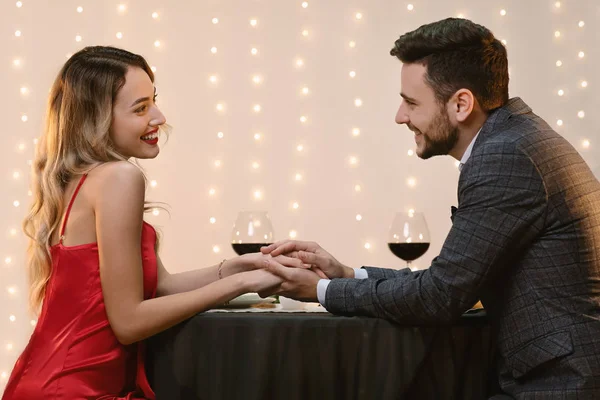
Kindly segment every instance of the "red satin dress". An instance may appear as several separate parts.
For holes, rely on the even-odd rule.
[[[60,242],[51,248],[52,271],[38,322],[27,346],[17,361],[3,395],[2,400],[30,400],[55,399],[68,400],[91,399],[115,400],[120,399],[156,399],[149,385],[145,374],[143,342],[125,346],[119,343],[109,323],[105,309],[99,272],[99,255],[97,243],[69,246],[63,246],[64,231],[73,202],[87,175],[83,175],[70,201],[62,227]],[[155,297],[157,284],[157,263],[155,251],[156,233],[151,225],[144,223],[142,231],[141,246],[144,286],[144,299]]]

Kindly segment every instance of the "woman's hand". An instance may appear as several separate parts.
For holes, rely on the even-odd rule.
[[[269,254],[265,254],[258,252],[260,253],[251,253],[245,254],[239,257],[243,262],[246,271],[250,270],[266,268],[267,262],[272,259],[276,261],[281,265],[292,268],[310,269],[322,278],[327,280],[327,276],[318,267],[303,263],[299,258],[282,254],[275,257],[273,257]]]

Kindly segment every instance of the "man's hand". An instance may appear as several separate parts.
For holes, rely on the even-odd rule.
[[[331,279],[336,278],[354,278],[354,270],[342,264],[338,261],[330,254],[314,242],[299,241],[293,240],[283,240],[260,249],[263,254],[270,254],[273,258],[282,255],[299,258],[303,264],[311,265],[323,271],[326,276]]]
[[[318,282],[321,278],[316,273],[309,269],[297,268],[290,268],[283,265],[276,261],[276,257],[265,260],[265,272],[267,271],[271,274],[282,280],[282,283],[258,293],[262,298],[273,294],[277,294],[294,299],[307,302],[317,302],[317,286]]]

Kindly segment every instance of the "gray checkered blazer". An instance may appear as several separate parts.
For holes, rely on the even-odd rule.
[[[367,267],[369,279],[334,279],[327,287],[325,306],[334,314],[382,317],[403,324],[446,323],[456,319],[480,298],[488,313],[497,339],[499,383],[503,391],[519,399],[543,399],[600,398],[600,184],[576,150],[539,117],[520,98],[512,98],[507,105],[491,113],[481,130],[470,157],[462,169],[458,189],[459,204],[453,215],[453,224],[440,253],[433,261],[429,269],[415,272]]]

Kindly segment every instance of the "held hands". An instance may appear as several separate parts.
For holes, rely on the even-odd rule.
[[[273,260],[275,264],[287,269],[310,269],[311,265],[304,265],[300,259],[283,255],[273,257],[269,254],[264,254],[259,252],[245,254],[238,257],[239,262],[233,262],[230,264],[231,268],[235,268],[234,264],[238,264],[237,270],[244,271],[239,274],[246,292],[256,292],[263,297],[278,293],[280,289],[279,287],[283,280],[279,275],[273,273],[266,268],[268,261]],[[304,271],[313,275],[318,274],[317,278],[326,278],[325,274],[319,270],[317,271]]]
[[[261,248],[261,252],[266,255],[269,254],[278,261],[282,255],[289,256],[285,258],[297,258],[301,263],[288,264],[284,263],[279,263],[282,265],[299,268],[306,268],[311,267],[316,271],[322,271],[326,277],[330,279],[337,278],[354,278],[354,270],[342,264],[315,242],[288,240],[283,240]]]

